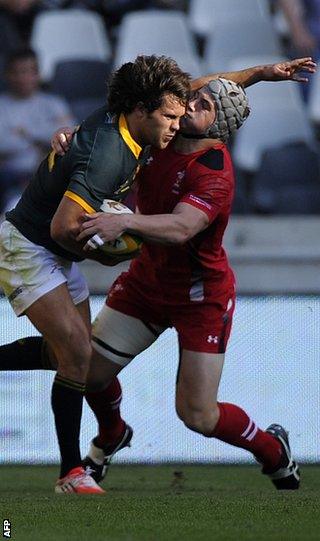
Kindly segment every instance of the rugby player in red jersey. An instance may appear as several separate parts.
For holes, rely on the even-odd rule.
[[[181,120],[179,136],[164,150],[153,150],[137,181],[137,200],[138,214],[117,216],[100,213],[88,216],[77,239],[82,241],[98,234],[103,241],[112,241],[125,232],[132,232],[145,238],[140,255],[133,260],[128,271],[120,276],[111,289],[106,303],[93,323],[92,338],[94,352],[88,384],[97,390],[102,389],[137,355],[150,346],[166,328],[175,327],[181,349],[176,391],[176,410],[179,417],[188,428],[205,436],[215,438],[250,451],[262,465],[262,473],[269,475],[277,489],[298,489],[300,480],[299,469],[292,457],[287,433],[282,426],[273,423],[265,431],[260,429],[244,410],[235,404],[217,402],[217,395],[235,304],[235,281],[222,242],[230,214],[234,191],[234,174],[230,155],[225,143],[230,135],[242,125],[249,113],[246,95],[241,87],[226,79],[216,79],[197,91],[190,100],[185,115]],[[96,481],[102,477],[103,450],[93,440],[86,462],[93,469]],[[103,429],[103,417],[98,422]]]

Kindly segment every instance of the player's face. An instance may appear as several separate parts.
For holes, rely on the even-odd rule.
[[[204,87],[193,93],[187,105],[186,113],[182,118],[180,122],[180,128],[183,133],[190,133],[201,134],[205,133],[215,120],[216,114],[215,104],[211,94],[207,87]]]
[[[161,106],[153,112],[144,114],[141,120],[141,125],[140,136],[143,145],[151,145],[157,148],[162,149],[166,148],[167,146],[176,134],[180,127],[179,123],[180,119],[185,113],[185,105],[180,102],[174,95],[169,94],[164,96]]]

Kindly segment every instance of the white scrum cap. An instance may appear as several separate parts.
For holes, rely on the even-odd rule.
[[[209,82],[207,86],[215,102],[216,108],[216,118],[214,122],[208,130],[206,136],[210,138],[219,139],[225,142],[244,122],[248,116],[250,112],[247,96],[243,88],[234,82],[223,78],[219,78]]]

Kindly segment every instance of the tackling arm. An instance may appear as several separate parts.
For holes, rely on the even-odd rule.
[[[208,217],[206,213],[186,203],[179,203],[175,208],[171,214],[155,215],[126,215],[125,220],[126,231],[138,234],[144,238],[160,243],[171,244],[183,244],[187,242],[200,232],[207,228],[209,221]]]
[[[146,239],[155,242],[167,244],[184,244],[198,233],[208,227],[209,219],[206,213],[186,203],[179,203],[175,208],[171,214],[148,215],[134,214],[129,214],[115,215],[103,213],[98,213],[90,215],[86,215],[87,221],[81,225],[81,232],[76,239],[83,242],[97,233],[104,242],[113,240],[125,232],[134,233]],[[88,249],[87,245],[84,249]]]

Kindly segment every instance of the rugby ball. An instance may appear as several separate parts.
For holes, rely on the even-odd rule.
[[[113,241],[109,241],[104,243],[99,249],[106,253],[110,255],[122,255],[133,254],[134,252],[138,252],[142,244],[142,240],[139,236],[127,233],[125,233]],[[127,206],[120,202],[109,199],[104,199],[102,204],[100,210],[106,213],[117,214],[122,214],[126,213],[133,214],[132,210],[130,210]]]

